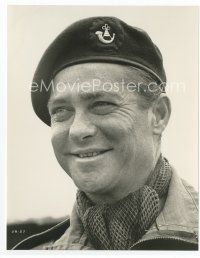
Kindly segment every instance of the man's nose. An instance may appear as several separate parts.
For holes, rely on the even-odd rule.
[[[78,142],[82,142],[87,139],[96,135],[97,131],[97,127],[92,123],[91,119],[89,119],[88,115],[83,112],[83,113],[80,114],[80,113],[75,114],[74,119],[70,127],[69,134],[69,139],[70,137],[72,141]]]

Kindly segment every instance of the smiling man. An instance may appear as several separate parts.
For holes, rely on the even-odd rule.
[[[181,179],[161,153],[161,140],[162,134],[169,121],[171,110],[170,101],[165,92],[166,78],[161,53],[146,33],[140,29],[133,27],[114,17],[93,17],[74,23],[57,37],[44,54],[38,66],[33,80],[32,95],[33,108],[40,119],[52,128],[52,143],[55,155],[60,165],[78,188],[76,201],[70,218],[41,234],[30,237],[17,245],[14,249],[119,250],[132,250],[136,249],[145,250],[194,250],[198,248],[197,236],[198,228],[197,194],[191,186]]]
[[[48,103],[49,111],[51,117],[52,137],[52,142],[56,156],[60,165],[70,176],[78,188],[86,193],[93,202],[105,202],[112,203],[133,192],[144,185],[149,173],[154,168],[160,154],[158,137],[158,132],[152,132],[152,122],[155,123],[154,118],[149,109],[140,107],[139,103],[143,101],[138,95],[128,91],[128,88],[123,89],[122,85],[118,85],[118,91],[114,85],[116,82],[120,82],[124,77],[128,81],[134,80],[135,83],[142,82],[142,72],[116,64],[98,63],[86,63],[72,66],[64,69],[57,74],[54,80],[54,85],[58,85],[67,81],[69,85],[73,85],[75,81],[79,78],[79,88],[76,84],[72,90],[68,86],[63,92],[59,87],[52,92]],[[168,102],[167,98],[163,96],[163,111],[168,113],[161,123],[160,133],[164,128],[169,116],[169,112],[165,106]],[[93,87],[94,79],[99,81],[99,86]],[[87,90],[84,92],[84,85],[88,85]]]

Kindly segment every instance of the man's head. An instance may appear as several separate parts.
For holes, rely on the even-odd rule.
[[[158,157],[160,149],[160,144],[159,139],[168,121],[170,113],[169,99],[165,96],[154,96],[151,100],[138,92],[137,85],[148,86],[152,81],[145,77],[145,72],[122,65],[103,63],[86,63],[72,66],[59,72],[54,79],[54,89],[51,94],[48,104],[49,112],[51,116],[52,138],[52,142],[55,154],[59,163],[66,172],[70,175],[77,187],[93,197],[105,196],[108,200],[117,199],[137,189],[144,184],[149,174],[153,168]]]
[[[104,196],[110,202],[121,198],[128,193],[135,190],[144,184],[149,174],[154,167],[160,152],[160,139],[163,131],[167,124],[170,114],[170,105],[169,100],[164,94],[166,78],[163,66],[161,53],[144,31],[130,26],[115,17],[93,17],[73,24],[57,37],[44,54],[37,69],[33,80],[32,101],[35,112],[44,122],[52,127],[52,142],[55,154],[61,166],[71,176],[77,187],[85,192],[96,201]],[[35,90],[35,85],[39,86],[39,90]]]

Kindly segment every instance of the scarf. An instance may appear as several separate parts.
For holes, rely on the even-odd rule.
[[[77,207],[77,212],[83,224],[83,226],[89,239],[97,250],[127,250],[144,235],[153,223],[159,214],[159,199],[166,194],[171,177],[171,168],[167,160],[161,156],[160,157],[154,169],[150,174],[145,185],[136,191],[128,195],[124,198],[112,204],[95,204],[87,197],[85,193],[79,190],[76,197]]]

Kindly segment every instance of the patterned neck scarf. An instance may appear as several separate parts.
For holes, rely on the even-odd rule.
[[[77,192],[77,211],[89,239],[97,250],[128,250],[137,241],[141,238],[154,222],[159,213],[159,199],[166,194],[171,177],[171,168],[167,160],[161,156],[160,157],[155,168],[148,178],[146,184],[141,188],[113,204],[95,204],[89,200],[84,192],[80,191]]]

